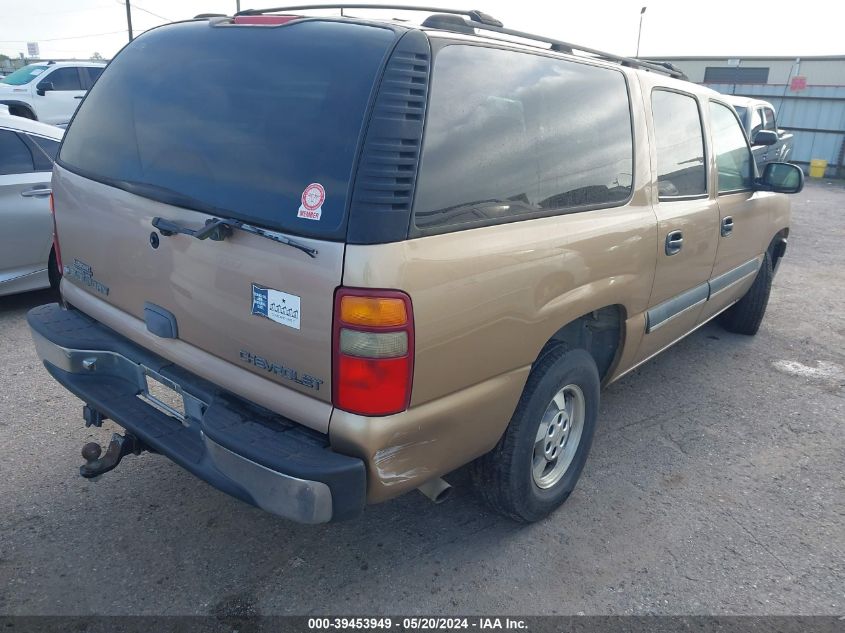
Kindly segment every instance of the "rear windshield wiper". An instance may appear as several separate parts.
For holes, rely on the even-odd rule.
[[[210,239],[214,241],[222,241],[232,233],[232,229],[237,229],[263,237],[301,250],[312,258],[316,257],[318,251],[277,232],[261,228],[238,220],[227,218],[215,218],[207,220],[203,228],[196,230],[187,228],[169,220],[159,217],[154,217],[151,224],[164,236],[170,236],[176,234],[185,234],[201,240]]]
[[[207,220],[205,226],[198,230],[189,229],[164,218],[155,217],[151,223],[165,236],[177,234],[185,234],[201,240],[210,239],[214,241],[222,241],[236,229],[257,235],[301,250],[312,258],[316,257],[318,251],[275,231],[265,229],[234,219],[217,217]],[[198,211],[211,215],[222,215],[221,209],[192,197],[170,189],[149,183],[122,180],[111,183],[127,191],[171,205]]]

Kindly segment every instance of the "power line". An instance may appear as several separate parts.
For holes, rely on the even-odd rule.
[[[148,10],[138,5],[133,3],[131,8],[147,13],[151,15],[167,22],[173,22],[173,20],[160,15]]]
[[[32,12],[28,12],[25,14],[13,15],[10,17],[30,17],[34,15],[43,16],[58,15],[62,14],[75,13],[87,11],[98,10],[106,8],[110,8],[114,5],[106,4],[89,7],[80,7],[71,9],[52,11]]]
[[[32,38],[28,40],[0,40],[0,44],[21,44],[33,41],[44,42],[49,42],[91,38],[96,37],[126,33],[128,32],[130,41],[133,39],[133,34],[131,21],[130,4],[128,0],[117,0],[118,4],[126,4],[127,18],[128,29],[85,35],[73,36],[54,38]],[[173,20],[144,8],[136,4],[131,7],[150,15],[166,22],[172,22]]]
[[[132,17],[131,11],[132,7],[130,0],[115,0],[120,4],[125,4],[128,35],[129,42],[132,42],[133,38]],[[135,5],[135,9],[146,13],[166,22],[173,22],[170,19],[155,13],[137,5]]]
[[[174,21],[159,14],[153,12],[138,5],[133,2],[130,8],[144,12],[167,22],[172,22]],[[124,0],[116,0],[117,3],[122,5],[124,4]]]
[[[0,40],[0,43],[6,44],[11,43],[25,43],[35,41],[41,42],[64,41],[62,40],[78,39],[125,33],[125,29],[122,30],[85,35],[72,36],[66,37],[45,39],[41,38],[32,38],[28,40]]]

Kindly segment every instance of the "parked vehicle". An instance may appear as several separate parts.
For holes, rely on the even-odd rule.
[[[0,296],[58,285],[60,276],[53,249],[53,223],[50,208],[50,182],[52,167],[63,132],[61,128],[0,113],[0,236]]]
[[[751,144],[755,162],[761,173],[769,162],[787,162],[792,152],[793,142],[793,134],[778,128],[775,110],[771,103],[757,99],[725,95],[725,100],[733,106],[739,116]]]
[[[102,72],[106,64],[98,62],[75,62],[41,62],[30,64],[21,68],[0,80],[0,103],[8,106],[11,114],[56,125],[67,125],[83,97]]]
[[[106,416],[127,431],[114,436],[104,456],[96,443],[84,446],[82,476],[93,477],[115,467],[123,456],[150,448],[231,495],[287,518],[313,523],[354,517],[366,506],[418,488],[438,500],[449,490],[440,477],[471,461],[479,489],[494,509],[521,521],[538,520],[565,501],[578,480],[595,432],[600,390],[719,314],[729,331],[756,333],[789,232],[789,201],[777,192],[799,192],[804,182],[798,167],[774,162],[756,180],[750,149],[734,109],[715,91],[673,78],[673,70],[507,29],[479,11],[429,17],[422,24],[343,17],[306,17],[249,12],[242,16],[171,24],[145,32],[119,54],[86,99],[67,132],[54,173],[55,216],[65,275],[61,287],[64,305],[44,305],[28,313],[36,348],[50,374],[85,402],[85,424],[99,425]],[[180,58],[180,73],[155,72]]]

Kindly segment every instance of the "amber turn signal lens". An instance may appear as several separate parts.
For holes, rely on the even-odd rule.
[[[397,298],[382,298],[349,295],[341,297],[340,318],[345,324],[369,327],[392,327],[406,325],[408,318],[404,301]]]

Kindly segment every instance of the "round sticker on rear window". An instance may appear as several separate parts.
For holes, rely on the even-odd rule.
[[[322,204],[324,203],[326,195],[324,187],[318,183],[312,183],[307,186],[303,192],[301,198],[301,205],[298,211],[297,217],[314,220],[320,220],[322,211]]]

